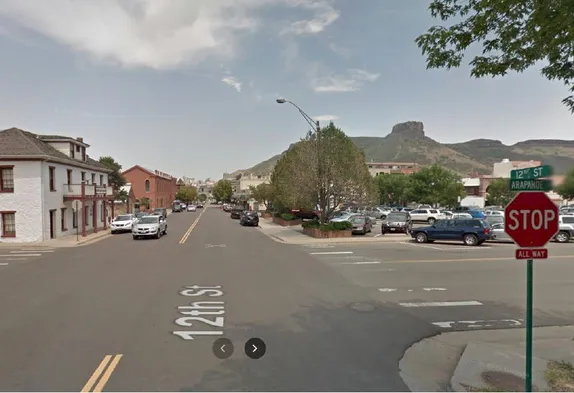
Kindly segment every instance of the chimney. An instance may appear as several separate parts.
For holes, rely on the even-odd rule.
[[[83,143],[83,138],[81,137],[77,137],[76,140],[81,143]]]

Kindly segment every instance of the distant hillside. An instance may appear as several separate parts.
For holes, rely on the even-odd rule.
[[[422,122],[409,121],[395,125],[392,129],[391,133],[384,137],[351,137],[356,146],[363,150],[368,161],[381,162],[414,162],[425,165],[437,163],[463,174],[477,173],[484,174],[490,174],[494,163],[506,158],[515,161],[539,160],[546,164],[553,165],[556,173],[561,174],[574,167],[574,141],[558,140],[529,140],[508,146],[497,140],[477,139],[462,143],[450,144],[443,144],[426,136],[424,132],[424,126]],[[283,152],[268,159],[248,169],[234,172],[234,174],[245,173],[250,173],[262,175],[270,173]]]

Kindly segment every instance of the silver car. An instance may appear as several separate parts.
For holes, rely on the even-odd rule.
[[[126,214],[122,215],[118,215],[110,224],[111,233],[113,234],[121,232],[128,232],[132,231],[133,224],[137,222],[137,219],[134,214]]]
[[[151,215],[142,217],[134,226],[133,224],[132,233],[133,239],[136,240],[141,238],[152,237],[159,239],[163,235],[167,235],[167,222],[165,218],[159,215]]]

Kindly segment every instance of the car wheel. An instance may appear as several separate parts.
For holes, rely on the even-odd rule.
[[[366,235],[367,231],[366,227],[363,227],[362,234],[362,235]]]
[[[474,246],[478,245],[478,239],[476,235],[470,234],[466,234],[465,236],[464,234],[463,240],[464,244],[468,246]]]
[[[385,235],[386,233],[387,232],[383,229],[381,229],[381,235]]]
[[[386,219],[386,215],[382,214],[384,215],[381,215],[381,219],[384,219],[382,220]]]
[[[163,232],[164,235],[167,235],[167,226],[166,226]]]
[[[156,235],[156,239],[160,239],[161,237],[161,232],[159,229]]]
[[[426,243],[428,240],[428,238],[426,234],[422,232],[420,232],[416,234],[415,239],[417,243]]]
[[[117,232],[113,230],[112,229],[111,234],[116,234]]]
[[[138,237],[134,235],[133,236],[133,240],[138,240]]]
[[[555,236],[555,240],[560,243],[565,243],[569,241],[570,240],[570,236],[567,232],[563,231],[561,231]]]
[[[436,219],[431,217],[431,219],[430,217],[427,221],[429,225],[433,225],[435,223]]]

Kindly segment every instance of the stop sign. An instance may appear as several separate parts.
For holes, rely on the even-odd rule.
[[[542,247],[555,236],[559,229],[559,208],[548,197],[545,192],[520,192],[509,204],[505,210],[505,231],[520,247],[527,248],[537,248]]]

